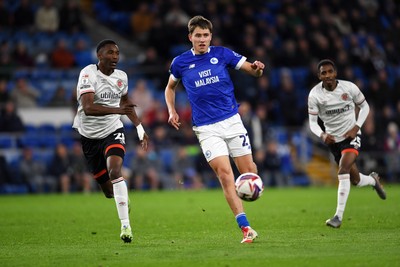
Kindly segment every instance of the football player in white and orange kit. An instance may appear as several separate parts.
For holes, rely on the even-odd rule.
[[[73,126],[81,136],[82,148],[90,170],[107,198],[114,198],[116,203],[119,218],[121,222],[121,239],[125,242],[131,242],[133,238],[129,219],[128,192],[127,186],[121,171],[125,153],[125,135],[121,115],[126,115],[136,127],[141,144],[143,149],[147,149],[148,137],[135,111],[134,104],[128,99],[128,77],[124,71],[116,69],[119,58],[119,48],[113,40],[106,39],[100,42],[97,47],[98,64],[91,64],[81,70],[77,87],[77,95],[78,107]]]
[[[326,225],[331,227],[338,228],[341,226],[344,212],[351,184],[361,187],[369,185],[373,187],[381,199],[386,199],[386,194],[380,183],[380,178],[378,174],[373,172],[369,175],[365,175],[359,172],[356,162],[361,144],[361,128],[369,113],[369,106],[363,94],[355,84],[349,81],[341,80],[336,79],[337,75],[337,71],[335,65],[331,60],[326,59],[318,62],[318,78],[322,81],[312,88],[309,94],[308,101],[308,109],[310,129],[316,135],[328,146],[335,159],[339,167],[338,172],[338,179],[339,183],[338,187],[337,204],[336,212],[333,217],[326,221]],[[318,116],[323,122],[325,131],[322,130],[318,123]],[[358,115],[356,115],[356,105],[359,109]]]

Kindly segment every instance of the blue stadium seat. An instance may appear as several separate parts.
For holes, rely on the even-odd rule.
[[[18,138],[17,143],[18,141],[18,147],[28,147],[39,148],[40,146],[40,140],[39,136],[35,133],[26,133]]]
[[[5,149],[16,148],[16,139],[9,135],[0,135],[0,149]]]

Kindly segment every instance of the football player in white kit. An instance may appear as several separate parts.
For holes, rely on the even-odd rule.
[[[98,64],[91,64],[81,70],[77,87],[78,110],[74,120],[73,128],[77,129],[81,137],[82,148],[90,170],[106,197],[115,199],[119,218],[121,222],[121,239],[125,242],[131,242],[133,238],[129,218],[129,202],[127,185],[121,171],[125,153],[125,135],[121,115],[126,115],[136,127],[142,148],[147,150],[148,138],[132,104],[128,97],[128,77],[124,71],[116,69],[119,58],[119,48],[113,40],[106,39],[100,42],[97,47]]]
[[[194,47],[173,59],[170,69],[170,76],[165,91],[166,102],[169,114],[169,123],[178,130],[180,125],[179,116],[175,108],[175,89],[181,80],[187,94],[192,110],[193,129],[200,143],[203,153],[209,164],[216,174],[223,189],[225,198],[229,205],[243,234],[242,243],[251,243],[257,237],[257,233],[251,228],[244,211],[242,202],[236,194],[234,182],[235,182],[233,171],[228,156],[232,157],[240,173],[250,172],[257,173],[257,168],[253,160],[250,141],[246,130],[238,113],[238,104],[235,99],[234,88],[227,69],[235,69],[258,78],[263,74],[264,65],[261,61],[248,62],[245,57],[225,47],[219,46],[210,46],[212,35],[212,22],[201,16],[195,16],[188,22],[189,39]]]
[[[369,106],[364,96],[358,87],[353,82],[342,80],[337,80],[337,71],[334,62],[325,58],[319,62],[317,67],[318,71],[318,77],[321,82],[312,88],[309,94],[308,101],[308,105],[309,123],[311,131],[320,138],[326,144],[333,155],[338,166],[338,182],[337,206],[335,215],[326,221],[326,225],[334,228],[338,228],[342,225],[343,216],[351,184],[358,186],[356,187],[371,186],[374,188],[381,199],[386,199],[386,194],[380,183],[380,178],[378,174],[373,172],[369,175],[365,175],[359,172],[356,162],[361,144],[361,128],[367,117],[369,112]],[[324,132],[318,124],[318,116],[323,122],[325,130]],[[358,115],[356,115],[356,105],[359,109]]]

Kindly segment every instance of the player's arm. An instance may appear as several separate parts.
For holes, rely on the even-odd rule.
[[[261,77],[263,73],[263,71],[265,67],[264,63],[262,63],[262,62],[257,60],[252,63],[251,63],[247,61],[244,62],[241,67],[240,70],[246,73],[255,77]]]
[[[119,114],[123,115],[130,114],[135,111],[134,110],[134,105],[132,104],[127,105],[118,107],[110,107],[94,103],[94,94],[93,92],[89,92],[81,95],[81,102],[85,115],[90,116],[102,116],[112,114]]]
[[[166,85],[165,92],[165,97],[166,103],[168,110],[169,116],[168,123],[172,125],[175,129],[179,130],[179,128],[181,124],[179,121],[179,116],[175,108],[175,95],[176,95],[175,91],[179,81],[174,80],[172,75],[170,75],[167,86]]]
[[[356,123],[355,123],[354,127],[347,132],[346,132],[344,136],[345,138],[354,139],[364,123],[368,116],[370,109],[369,105],[365,99],[362,103],[357,105],[357,106],[359,109]]]
[[[139,118],[138,117],[136,112],[134,108],[133,107],[133,111],[131,113],[125,114],[135,126],[137,130],[138,137],[141,143],[141,145],[143,149],[147,149],[148,145],[149,138],[144,129]],[[121,107],[130,106],[136,106],[136,105],[132,103],[128,96],[128,94],[127,94],[123,96],[122,96],[120,101],[120,105]]]
[[[309,113],[309,126],[311,131],[317,136],[326,144],[331,144],[335,142],[335,140],[333,136],[326,133],[322,130],[318,123],[318,115],[313,114]]]

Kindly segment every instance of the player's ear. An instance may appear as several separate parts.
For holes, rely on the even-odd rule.
[[[188,37],[188,38],[192,43],[192,36],[189,32]]]

